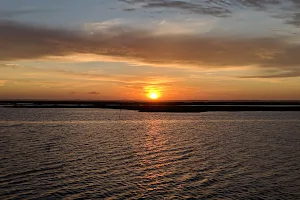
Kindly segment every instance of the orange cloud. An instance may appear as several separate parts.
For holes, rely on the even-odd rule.
[[[0,80],[0,87],[4,85],[5,83],[5,81],[4,80]]]

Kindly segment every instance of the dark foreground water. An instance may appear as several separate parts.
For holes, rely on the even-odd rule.
[[[300,112],[214,112],[190,114],[158,113],[140,113],[133,111],[90,109],[18,109],[0,108],[0,199],[87,199],[91,198],[100,199],[258,199],[300,199]]]

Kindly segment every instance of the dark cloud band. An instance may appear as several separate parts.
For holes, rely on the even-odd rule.
[[[160,65],[189,65],[198,66],[210,69],[217,68],[252,66],[259,67],[263,69],[275,69],[279,72],[284,71],[289,71],[291,75],[299,74],[300,68],[300,44],[296,43],[286,42],[286,38],[281,37],[277,38],[273,37],[267,38],[231,38],[213,37],[193,35],[160,35],[154,34],[150,31],[135,30],[127,27],[121,28],[114,28],[109,31],[101,32],[101,31],[90,34],[75,31],[29,26],[12,22],[2,21],[0,24],[0,60],[5,61],[11,60],[44,58],[50,56],[63,56],[75,54],[92,54],[100,56],[108,56],[112,58],[120,58],[124,61]]]

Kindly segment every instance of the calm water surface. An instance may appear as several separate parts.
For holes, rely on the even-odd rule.
[[[162,113],[140,113],[133,111],[108,110],[98,109],[18,109],[0,108],[0,199],[104,199],[226,199],[300,199],[300,112],[215,112],[186,114]]]

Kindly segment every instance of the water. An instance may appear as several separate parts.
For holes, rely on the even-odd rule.
[[[225,199],[300,199],[300,112],[213,112],[188,114],[164,113],[140,113],[133,111],[90,109],[18,109],[0,108],[0,199],[7,199],[104,199]]]

